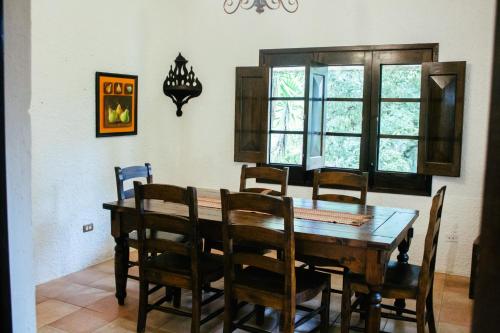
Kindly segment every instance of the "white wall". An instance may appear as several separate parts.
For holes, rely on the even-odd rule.
[[[111,256],[113,243],[109,234],[109,214],[101,209],[101,202],[115,198],[112,166],[148,162],[153,163],[156,180],[185,185],[238,188],[240,165],[233,162],[234,111],[234,67],[246,65],[258,65],[258,49],[346,45],[440,42],[440,60],[464,60],[468,62],[462,177],[457,179],[435,177],[433,190],[444,184],[448,185],[443,224],[443,235],[438,258],[438,270],[468,275],[472,242],[478,231],[484,168],[487,116],[489,99],[494,7],[494,0],[476,2],[461,0],[403,2],[395,0],[355,0],[351,1],[329,0],[301,1],[299,11],[292,15],[279,11],[261,14],[241,11],[231,16],[224,14],[221,1],[177,0],[140,2],[127,0],[73,2],[62,0],[40,0],[33,3],[33,60],[32,140],[33,144],[33,216],[37,281],[42,282],[74,271]],[[96,70],[139,74],[139,136],[95,139],[94,74]],[[203,94],[186,105],[183,118],[176,118],[174,105],[161,93],[162,81],[179,50],[191,62],[204,87]],[[420,262],[430,198],[369,193],[369,204],[415,208],[421,211],[410,255],[413,262]],[[310,188],[291,187],[290,195],[310,198]],[[445,243],[445,236],[451,229],[459,232],[459,243]],[[81,226],[92,221],[95,226],[94,232],[82,235]]]
[[[239,180],[240,165],[233,162],[234,108],[234,67],[246,65],[258,65],[258,49],[274,48],[439,42],[440,61],[467,60],[467,77],[463,145],[462,176],[458,178],[434,177],[433,192],[443,185],[448,185],[437,266],[439,270],[464,275],[469,274],[472,243],[478,233],[485,161],[487,118],[489,107],[490,80],[495,1],[443,0],[439,1],[357,0],[350,1],[328,0],[300,1],[300,7],[297,13],[290,15],[282,11],[258,13],[241,11],[231,16],[225,15],[219,5],[211,1],[179,0],[175,3],[185,3],[186,22],[192,22],[184,36],[183,52],[192,63],[204,86],[203,95],[188,105],[182,124],[183,154],[180,158],[185,167],[176,174],[183,183],[209,187],[225,186],[235,189]],[[421,215],[415,226],[416,234],[410,252],[412,262],[420,263],[431,198],[410,196],[369,193],[368,204],[420,209]],[[311,197],[311,188],[292,187],[289,194],[300,197]],[[459,237],[458,243],[446,243],[446,233],[457,230]]]
[[[35,332],[35,301],[33,267],[33,250],[31,240],[32,232],[31,209],[31,140],[29,111],[31,90],[30,46],[31,45],[30,0],[4,0],[5,92],[6,153],[8,221],[12,308],[13,332]]]
[[[178,147],[178,139],[175,112],[170,112],[167,97],[163,95],[161,87],[171,59],[176,55],[176,48],[170,48],[171,38],[168,33],[176,22],[173,16],[167,21],[163,19],[171,10],[165,5],[157,15],[156,10],[164,1],[150,0],[146,2],[115,0],[103,2],[99,1],[38,0],[32,2],[33,38],[32,66],[33,94],[32,99],[33,185],[33,214],[36,281],[40,283],[81,269],[112,256],[114,243],[110,235],[109,212],[102,209],[102,202],[116,200],[113,166],[139,164],[151,161],[157,181],[175,181],[169,170],[175,166]],[[95,138],[95,71],[139,75],[138,136]],[[82,234],[82,225],[94,222],[94,232]]]

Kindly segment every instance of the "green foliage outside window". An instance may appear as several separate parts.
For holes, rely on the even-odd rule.
[[[303,131],[304,127],[304,100],[286,100],[286,98],[304,97],[305,87],[305,67],[283,67],[281,68],[273,68],[272,73],[272,97],[278,99],[271,102],[271,130],[292,131]],[[271,134],[270,145],[270,162],[282,164],[301,164],[302,160],[302,151],[303,135],[293,134]],[[285,98],[280,101],[279,98]]]
[[[379,135],[415,136],[415,139],[401,138],[380,138],[378,144],[378,170],[400,172],[416,172],[417,161],[420,103],[412,99],[420,99],[421,65],[383,65],[381,69],[381,83],[380,126]],[[364,67],[360,66],[330,66],[327,87],[327,98],[339,98],[348,100],[331,100],[325,102],[325,110],[326,132],[330,134],[324,138],[325,162],[327,167],[359,169],[361,142],[363,115],[363,103]],[[270,104],[270,130],[286,131],[283,133],[274,133],[270,135],[270,163],[302,165],[303,134],[285,133],[291,131],[304,131],[305,67],[279,67],[272,70],[272,88],[271,95],[273,100]],[[402,100],[383,100],[389,98],[397,98]],[[354,136],[345,136],[347,132]],[[342,132],[343,136],[335,135]]]

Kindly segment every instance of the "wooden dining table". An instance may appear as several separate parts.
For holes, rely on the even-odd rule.
[[[365,331],[370,333],[379,332],[381,317],[381,291],[384,281],[387,265],[393,252],[398,249],[398,261],[408,263],[408,251],[413,233],[413,225],[419,214],[417,210],[331,202],[297,198],[293,198],[294,208],[311,209],[369,216],[368,220],[361,225],[353,225],[318,221],[295,217],[294,224],[296,254],[319,257],[338,261],[342,266],[355,273],[364,274],[370,292],[367,300],[368,306],[366,320]],[[134,199],[103,203],[103,208],[111,211],[111,233],[115,241],[115,272],[116,294],[119,304],[125,304],[129,252],[128,241],[129,233],[137,229],[137,216]],[[198,210],[201,236],[207,240],[220,241],[222,237],[222,218],[220,209],[203,206],[199,206]],[[150,211],[187,216],[187,207],[155,200],[151,200],[144,203],[146,211]],[[275,218],[261,214],[254,214],[251,219],[245,218],[245,223],[258,223],[278,230],[283,229],[283,224]],[[219,198],[219,191],[207,189],[198,189],[198,198]],[[395,306],[405,308],[405,300],[396,300]]]

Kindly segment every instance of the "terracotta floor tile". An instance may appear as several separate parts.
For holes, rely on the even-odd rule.
[[[96,269],[87,269],[68,275],[61,279],[71,282],[76,283],[83,285],[89,285],[93,282],[110,276],[114,278],[114,274],[103,272]]]
[[[132,321],[123,318],[119,318],[115,320],[102,327],[101,328],[94,331],[96,333],[135,333],[136,331],[136,323]]]
[[[41,285],[37,287],[37,311],[41,333],[68,333],[90,330],[101,325],[95,332],[125,333],[135,332],[136,327],[139,287],[138,281],[128,279],[126,305],[119,306],[115,297],[114,265],[113,259],[85,270]],[[435,273],[434,299],[437,324],[439,333],[458,332],[470,332],[469,326],[472,316],[472,302],[468,298],[468,278]],[[148,313],[147,332],[171,333],[189,332],[191,319],[163,313],[158,311]],[[383,319],[381,326],[388,332],[407,333],[416,332],[416,324]],[[339,333],[341,295],[332,294],[331,311],[331,321],[336,323],[329,332]],[[202,333],[222,333],[222,315],[202,327]],[[266,313],[266,326],[277,325],[278,317],[270,308]],[[182,305],[188,311],[191,307],[191,293],[183,290]],[[222,299],[203,309],[205,315],[224,303]],[[342,284],[342,276],[332,276],[332,284],[339,289]],[[150,302],[164,296],[164,288],[150,295]],[[352,325],[363,326],[357,314],[353,314]],[[415,308],[415,300],[407,300],[407,307],[411,309]],[[212,284],[215,288],[223,288],[223,279]],[[313,307],[319,304],[319,298],[312,300],[307,304]],[[79,322],[86,322],[74,329],[70,326]],[[383,300],[387,304],[393,304],[393,300]],[[305,330],[314,322],[307,327],[303,326],[298,332]],[[244,308],[239,316],[245,313]],[[74,305],[82,305],[84,309]]]
[[[130,312],[137,312],[138,300],[132,297],[127,297],[125,300],[125,304],[120,306],[117,301],[116,297],[114,295],[110,295],[86,306],[86,308],[95,311],[106,314],[110,316],[118,316],[122,317],[126,316]]]
[[[443,293],[443,297],[441,309],[439,315],[439,322],[449,323],[464,326],[468,326],[471,324],[473,307],[473,301],[468,299],[467,295],[457,292],[453,291],[449,291],[448,292],[446,288]]]
[[[44,296],[42,296],[38,294],[36,294],[36,304],[42,303],[43,302],[48,300],[50,299]]]
[[[90,267],[88,268],[92,269],[99,270],[99,271],[111,274],[114,274],[114,260],[112,259]]]
[[[417,333],[416,323],[400,321],[397,321],[389,319],[383,329],[385,332],[402,333]]]
[[[72,283],[63,279],[58,279],[36,286],[36,293],[37,297],[42,296],[48,298],[55,298],[61,294],[72,290]]]
[[[36,306],[37,320],[37,327],[42,327],[55,321],[59,319],[80,309],[80,307],[70,304],[66,303],[56,300],[47,300],[47,301],[40,303]]]
[[[72,283],[70,287],[66,289],[55,297],[55,299],[72,304],[83,307],[96,302],[98,300],[113,294],[112,292],[102,290],[78,284]]]
[[[114,294],[116,290],[116,287],[114,275],[111,275],[99,280],[95,281],[89,285],[90,287],[108,291]],[[139,283],[137,280],[127,279],[127,297],[130,296],[137,298],[139,297]]]
[[[453,292],[461,295],[459,296],[464,299],[468,299],[469,291],[470,279],[466,277],[459,276],[447,275],[444,284],[444,290],[448,292]]]
[[[37,333],[71,333],[49,326],[51,325],[46,325],[48,326],[44,326],[38,329],[37,328]]]
[[[75,333],[83,333],[92,332],[101,327],[104,326],[113,320],[117,318],[117,316],[109,315],[108,313],[104,313],[98,312],[83,308],[68,315],[56,321],[51,323],[50,326],[60,329],[64,331]]]
[[[455,325],[446,323],[440,323],[438,328],[438,332],[441,333],[470,333],[471,331],[470,327],[464,326]]]
[[[114,275],[109,275],[105,277],[104,277],[89,284],[89,286],[95,288],[112,292],[114,293],[116,289],[115,279]]]

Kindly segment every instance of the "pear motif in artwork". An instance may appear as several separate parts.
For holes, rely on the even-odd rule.
[[[114,123],[118,121],[118,116],[116,110],[113,110],[110,106],[108,109],[108,122],[110,123]]]
[[[111,94],[112,90],[112,84],[110,83],[105,83],[105,91],[107,94]]]
[[[116,112],[118,117],[121,116],[122,112],[123,114],[123,109],[119,103],[116,109]]]
[[[128,123],[130,120],[130,111],[127,109],[126,109],[119,115],[121,116],[119,116],[122,123]]]

